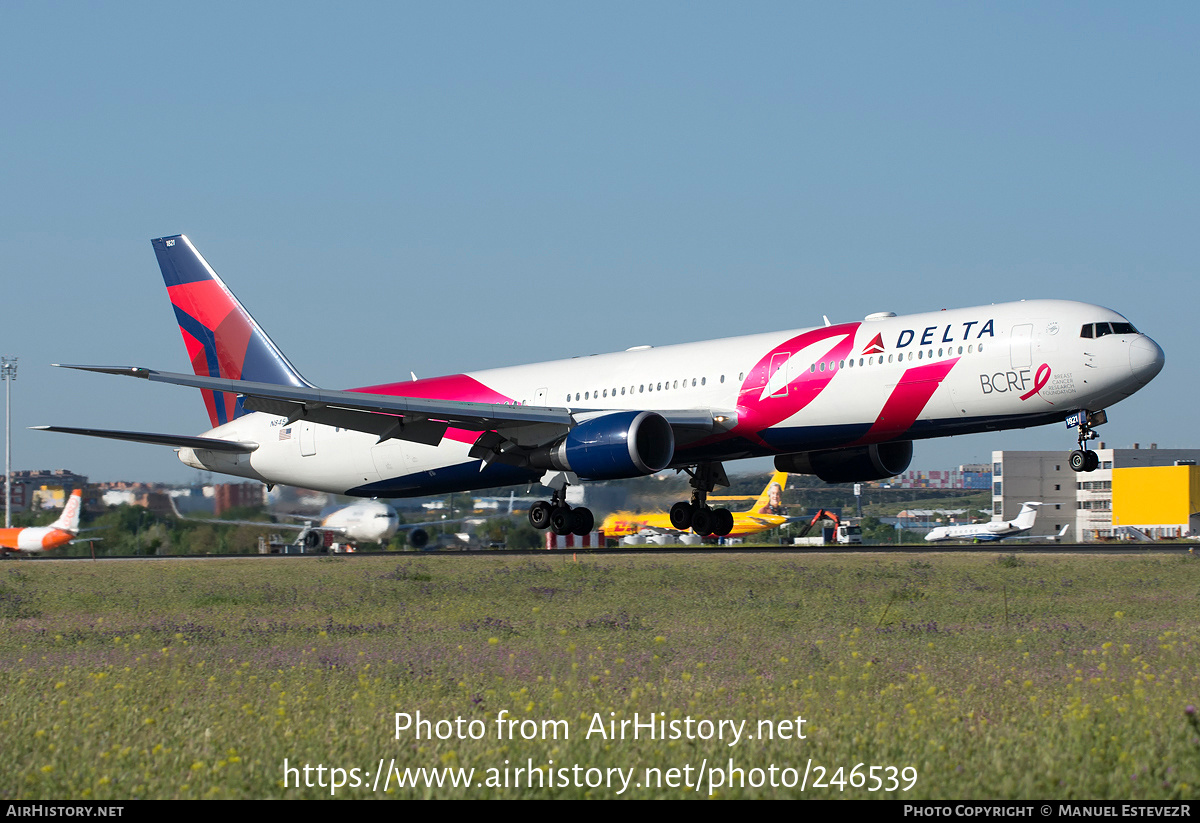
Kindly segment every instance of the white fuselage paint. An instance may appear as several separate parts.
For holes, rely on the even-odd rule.
[[[394,536],[398,527],[398,515],[393,507],[380,501],[370,500],[352,504],[331,513],[322,520],[321,527],[340,531],[351,541],[382,543]]]
[[[1031,300],[772,333],[620,352],[469,373],[464,376],[519,404],[565,407],[572,411],[705,409],[736,414],[741,422],[754,419],[757,406],[788,390],[799,399],[807,379],[829,377],[828,384],[809,392],[806,403],[768,426],[777,436],[769,447],[757,437],[742,450],[698,447],[678,453],[673,465],[691,465],[703,459],[725,459],[1028,426],[1061,420],[1076,409],[1100,410],[1132,395],[1162,369],[1163,351],[1143,333],[1117,334],[1088,339],[1080,336],[1084,323],[1128,322],[1121,315],[1099,306],[1063,300]],[[392,478],[422,474],[435,484],[438,472],[478,463],[467,456],[471,444],[448,435],[437,447],[393,439],[377,444],[375,435],[302,422],[293,423],[289,437],[280,439],[285,418],[254,412],[208,432],[204,436],[259,443],[251,454],[232,455],[180,449],[180,459],[192,466],[254,479],[339,493]],[[863,436],[896,408],[899,384],[914,380],[912,368],[939,365],[949,369],[904,431]],[[825,339],[784,346],[803,334],[829,333]],[[752,376],[756,365],[778,348],[767,370]],[[842,357],[829,357],[840,343]],[[473,400],[468,395],[442,399]]]

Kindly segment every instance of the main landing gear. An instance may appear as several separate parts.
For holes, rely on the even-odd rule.
[[[573,534],[577,536],[584,536],[593,530],[595,521],[593,513],[586,507],[570,507],[565,501],[565,490],[568,482],[560,473],[556,478],[548,483],[543,480],[543,485],[550,485],[554,490],[550,501],[539,501],[533,504],[528,513],[529,524],[540,531],[549,528],[556,535]]]
[[[1102,410],[1094,413],[1085,411],[1078,412],[1078,449],[1072,451],[1069,456],[1069,464],[1071,469],[1078,473],[1095,471],[1099,466],[1099,458],[1096,453],[1087,449],[1087,442],[1099,436],[1093,428],[1107,421],[1106,413]]]
[[[681,501],[674,504],[670,511],[670,519],[672,527],[680,531],[691,530],[699,536],[726,536],[733,530],[734,520],[731,512],[724,508],[712,509],[706,502],[708,493],[712,492],[716,485],[728,485],[729,481],[720,463],[702,463],[691,469],[683,469],[691,476],[690,484],[693,489],[690,501]]]

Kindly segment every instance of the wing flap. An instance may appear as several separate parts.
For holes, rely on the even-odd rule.
[[[321,424],[374,434],[382,440],[393,438],[434,446],[440,443],[448,427],[448,422],[424,420],[419,415],[403,416],[384,414],[330,406],[320,407],[306,407],[305,403],[253,396],[247,396],[243,405],[248,410],[288,417],[290,421],[302,419]]]

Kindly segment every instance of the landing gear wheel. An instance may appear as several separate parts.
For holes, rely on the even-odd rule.
[[[1087,471],[1088,457],[1090,453],[1081,449],[1071,451],[1069,458],[1069,465],[1072,470],[1077,473]]]
[[[528,513],[528,519],[531,526],[536,529],[543,530],[549,526],[553,509],[549,503],[545,501],[538,501],[531,506]]]
[[[584,536],[590,533],[594,526],[594,517],[589,508],[582,507],[569,510],[570,518],[571,533],[577,536]]]
[[[713,523],[714,514],[712,510],[706,507],[696,509],[693,513],[691,525],[694,532],[701,536],[709,536],[713,531]]]
[[[568,507],[564,505],[553,509],[550,519],[550,530],[557,535],[565,535],[571,533],[572,518],[572,510]]]
[[[1087,451],[1086,453],[1084,472],[1094,472],[1099,466],[1099,457],[1095,452]]]
[[[673,528],[680,531],[686,531],[691,527],[693,519],[693,508],[690,502],[684,501],[680,501],[673,505],[670,511],[670,521]]]
[[[713,534],[720,537],[727,536],[733,530],[734,524],[734,519],[732,514],[728,509],[721,508],[713,511]]]

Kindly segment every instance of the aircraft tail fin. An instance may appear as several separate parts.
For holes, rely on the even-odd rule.
[[[151,240],[195,375],[303,387],[311,387],[237,299],[186,236],[177,235]],[[213,427],[237,418],[246,413],[235,393],[201,390]]]
[[[773,514],[783,514],[782,507],[782,493],[786,485],[788,474],[777,470],[772,476],[751,509],[749,513],[760,514],[766,513]],[[773,493],[776,497],[772,503]],[[772,487],[777,487],[777,491]]]
[[[82,489],[76,489],[70,495],[59,518],[53,523],[51,527],[74,533],[79,531],[82,498]]]
[[[1044,504],[1038,502],[1025,502],[1017,517],[1014,519],[1013,524],[1017,529],[1024,531],[1032,528],[1036,519],[1038,507]]]

